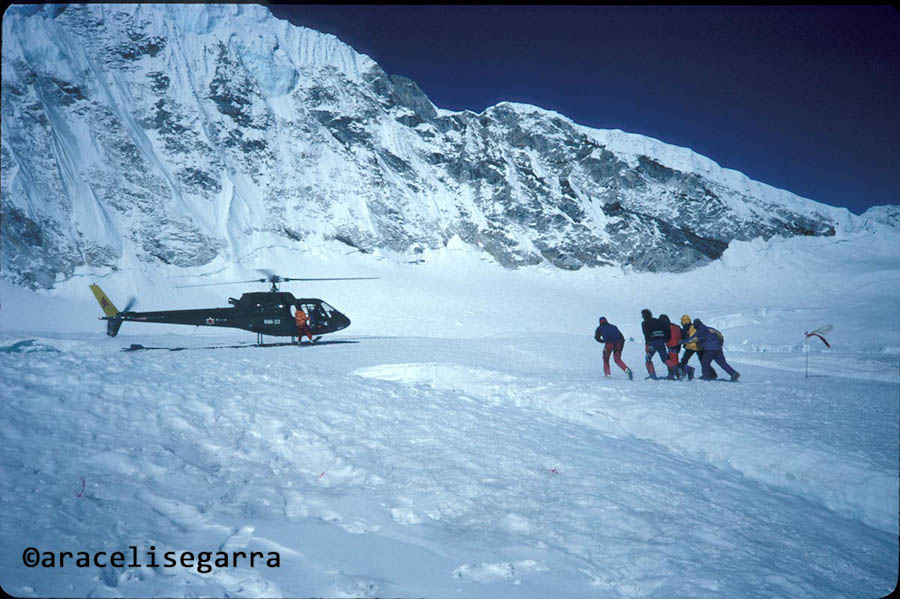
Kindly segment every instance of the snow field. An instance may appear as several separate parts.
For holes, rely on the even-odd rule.
[[[257,348],[220,337],[140,336],[146,347],[184,348],[120,352],[134,339],[96,336],[44,336],[4,354],[0,367],[9,392],[0,421],[8,453],[2,468],[17,501],[5,504],[2,537],[39,548],[114,550],[134,545],[178,551],[233,549],[280,552],[282,567],[159,571],[145,569],[55,570],[37,578],[12,551],[2,563],[4,586],[14,594],[305,596],[647,596],[851,596],[883,594],[896,564],[896,479],[896,384],[835,379],[799,383],[797,374],[733,361],[750,383],[626,381],[621,372],[602,380],[598,350],[568,336],[549,341],[511,336],[471,340],[335,336],[329,345]],[[628,344],[625,361],[638,366],[637,344]],[[0,346],[11,349],[14,339],[5,333]]]
[[[346,248],[292,250],[260,234],[259,249],[231,263],[221,259],[196,272],[174,268],[146,271],[136,262],[111,273],[81,272],[49,294],[35,294],[0,281],[0,435],[3,445],[0,538],[9,550],[0,557],[0,581],[13,596],[91,596],[760,597],[885,596],[896,582],[900,371],[900,270],[892,238],[860,233],[854,236],[733,243],[721,262],[685,274],[640,274],[621,269],[569,272],[540,268],[504,271],[456,239],[442,251],[423,251],[421,265],[399,264],[397,256],[345,254]],[[126,323],[117,338],[109,338],[88,284],[97,281],[120,308],[135,294],[140,310],[227,305],[225,298],[261,288],[251,284],[177,289],[174,285],[244,280],[259,276],[263,267],[285,276],[381,276],[381,280],[285,285],[298,296],[323,298],[349,316],[354,324],[313,347],[253,346],[252,332]],[[636,374],[632,382],[613,364],[611,378],[602,377],[601,346],[591,339],[599,315],[606,315],[629,338],[639,338],[642,307],[677,318],[686,311],[724,332],[727,359],[742,375],[740,383],[646,381],[641,342],[627,341],[623,358]],[[279,567],[243,563],[202,573],[195,568],[25,568],[21,551],[30,546],[46,551],[156,551],[157,555],[223,551],[279,552]],[[803,331],[834,323],[830,350],[814,339],[805,355]],[[132,344],[158,349],[122,352]]]
[[[546,375],[515,376],[481,368],[433,364],[389,364],[359,371],[358,375],[461,393],[488,402],[499,402],[518,407],[532,407],[615,435],[653,440],[670,450],[723,467],[732,467],[748,477],[773,486],[783,487],[891,533],[896,524],[898,486],[890,453],[881,464],[872,464],[866,455],[853,456],[860,440],[850,433],[862,423],[856,410],[872,412],[876,417],[890,418],[897,410],[876,391],[872,403],[869,385],[859,390],[851,385],[836,402],[822,388],[836,384],[815,379],[804,389],[792,392],[772,388],[772,381],[745,385],[729,394],[743,397],[748,403],[722,405],[719,394],[710,394],[706,388],[664,387],[653,392],[668,401],[663,405],[649,404],[609,383],[599,383],[592,377],[575,386],[568,378],[559,384],[546,384]],[[808,426],[793,422],[800,408],[816,421]],[[837,427],[842,435],[826,439],[819,438],[824,427]],[[851,393],[860,396],[849,401],[855,410],[848,415],[845,402]],[[789,411],[778,406],[781,400],[793,402]],[[790,438],[784,435],[784,429],[795,427]],[[842,419],[849,416],[853,426],[845,426]]]

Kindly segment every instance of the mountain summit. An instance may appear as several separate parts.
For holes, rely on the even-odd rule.
[[[443,246],[455,236],[487,253],[507,268],[548,262],[565,269],[615,264],[651,271],[683,271],[718,258],[731,241],[779,235],[831,235],[856,223],[854,215],[753,181],[691,151],[638,135],[583,127],[562,115],[533,106],[504,102],[478,113],[438,110],[411,79],[386,73],[372,60],[333,37],[277,19],[260,5],[90,5],[12,5],[3,18],[2,81],[2,277],[24,287],[49,288],[81,267],[117,269],[137,265],[202,266],[218,256],[237,258],[264,246],[335,240],[366,252],[379,249],[411,254]]]

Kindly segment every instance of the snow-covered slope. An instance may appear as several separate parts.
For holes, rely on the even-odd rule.
[[[292,291],[325,298],[351,317],[353,325],[311,347],[254,347],[252,333],[126,323],[117,338],[107,338],[87,284],[96,279],[118,302],[137,291],[142,309],[214,305],[250,286],[172,289],[170,276],[192,271],[170,265],[148,281],[123,271],[95,279],[80,273],[48,295],[2,283],[0,317],[0,431],[4,446],[0,475],[8,492],[0,496],[0,581],[15,596],[640,597],[881,597],[897,582],[900,332],[896,324],[900,294],[899,233],[861,231],[844,237],[795,238],[733,243],[718,262],[682,274],[638,273],[621,267],[565,271],[545,265],[508,271],[460,241],[423,254],[420,264],[400,264],[384,256],[270,249],[216,274],[246,278],[255,266],[305,265],[311,275],[381,275],[377,281],[305,283]],[[627,341],[623,358],[638,374],[631,382],[617,369],[605,380],[592,330],[601,314],[638,339],[641,307],[676,317],[687,311],[724,331],[727,359],[743,374],[739,383],[644,381],[642,342]],[[44,552],[127,552],[123,567],[24,567],[21,556],[28,546]],[[830,350],[814,338],[805,355],[803,332],[830,323]],[[278,566],[237,556],[255,551]],[[180,559],[190,553],[189,565],[162,566]],[[125,352],[134,343],[150,349]]]
[[[332,37],[273,18],[265,7],[253,5],[92,4],[84,5],[21,5],[8,8],[3,18],[2,81],[1,277],[18,285],[49,289],[83,266],[111,270],[166,266],[192,267],[240,259],[262,247],[339,242],[347,249],[387,249],[412,258],[424,249],[439,249],[456,236],[508,267],[546,262],[565,269],[614,264],[654,271],[684,271],[718,258],[730,242],[774,235],[834,235],[860,227],[854,215],[753,181],[692,152],[637,135],[584,128],[561,115],[530,106],[503,102],[480,113],[439,111],[410,79],[386,74],[375,62]]]

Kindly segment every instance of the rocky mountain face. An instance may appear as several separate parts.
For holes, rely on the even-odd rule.
[[[862,221],[879,223],[896,228],[900,228],[900,205],[887,205],[883,206],[874,206],[863,213],[860,217]]]
[[[365,252],[377,248],[411,254],[445,245],[454,236],[481,249],[507,268],[546,262],[567,269],[616,264],[651,271],[682,271],[718,258],[731,240],[780,235],[831,235],[854,222],[853,215],[753,181],[692,152],[637,135],[581,127],[562,115],[522,104],[501,103],[480,113],[440,111],[409,78],[388,75],[375,62],[332,37],[279,20],[258,5],[90,5],[21,5],[8,8],[3,20],[2,73],[2,277],[24,287],[49,288],[81,267],[116,269],[134,263],[202,266],[218,256],[239,257],[274,239],[283,244],[336,240]]]

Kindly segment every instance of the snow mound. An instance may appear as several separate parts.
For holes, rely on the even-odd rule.
[[[380,364],[356,371],[355,375],[456,393],[486,402],[547,411],[554,416],[591,426],[610,434],[652,441],[683,455],[706,461],[715,467],[735,469],[747,477],[810,499],[849,517],[859,518],[868,524],[889,532],[896,528],[898,482],[893,468],[843,454],[845,448],[828,439],[817,443],[808,438],[799,444],[765,419],[756,417],[765,404],[777,405],[778,391],[754,384],[744,385],[728,393],[758,404],[753,417],[747,418],[743,408],[732,404],[709,412],[696,413],[679,395],[680,389],[662,389],[660,393],[677,401],[649,410],[641,394],[593,385],[548,384],[543,376],[521,376],[456,364]],[[596,395],[605,390],[610,391],[600,403]],[[742,426],[735,427],[735,419],[742,419]],[[760,443],[769,449],[765,452],[759,452]]]

